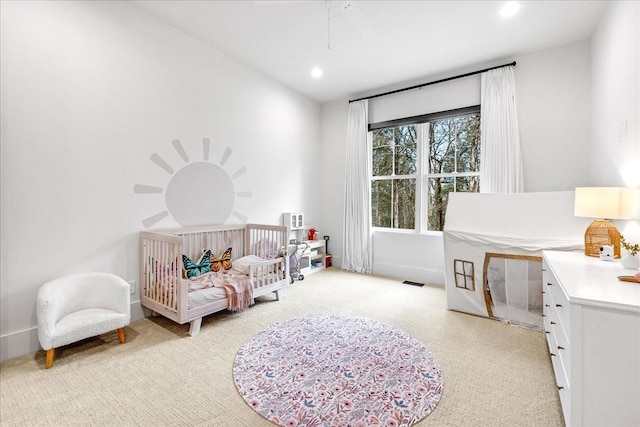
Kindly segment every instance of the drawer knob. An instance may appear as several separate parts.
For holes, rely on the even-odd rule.
[[[557,389],[560,390],[564,389],[565,388],[561,386],[557,386]]]
[[[561,346],[557,346],[558,350],[564,350],[565,348]]]
[[[550,334],[552,332],[546,331],[545,332],[546,334]]]
[[[545,307],[550,307],[550,305],[549,304],[545,304]]]
[[[555,325],[556,323],[557,322],[551,321],[550,320],[550,324]]]
[[[557,355],[553,353],[550,353],[550,357],[551,355],[552,357]]]
[[[547,292],[543,291],[542,290],[542,294],[545,294]]]
[[[562,305],[560,304],[555,304],[556,307],[562,307]]]
[[[547,284],[548,286],[552,286],[553,284],[548,282]]]

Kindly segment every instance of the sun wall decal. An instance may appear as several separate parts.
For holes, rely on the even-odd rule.
[[[233,181],[246,173],[247,169],[244,165],[230,175],[225,171],[224,166],[232,154],[232,149],[227,146],[222,154],[218,164],[209,161],[210,149],[210,142],[209,138],[203,138],[202,145],[203,161],[191,162],[184,148],[178,139],[172,141],[172,145],[185,164],[177,171],[156,153],[151,154],[150,161],[172,176],[165,188],[141,184],[134,184],[134,193],[143,195],[156,194],[164,194],[166,209],[141,221],[145,229],[151,227],[170,215],[183,227],[208,224],[224,224],[232,214],[243,223],[247,223],[247,217],[234,209],[236,197],[251,198],[253,193],[246,191],[236,192]]]

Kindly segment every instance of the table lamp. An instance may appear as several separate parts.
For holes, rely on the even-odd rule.
[[[585,255],[596,257],[600,256],[600,246],[609,245],[613,246],[615,258],[620,258],[620,233],[610,219],[631,219],[633,210],[634,190],[629,188],[611,187],[577,187],[575,193],[574,216],[596,218],[588,227],[585,232]]]

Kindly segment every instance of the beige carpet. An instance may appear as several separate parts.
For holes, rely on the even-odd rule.
[[[445,289],[430,286],[416,287],[386,278],[348,273],[332,268],[312,275],[281,291],[282,300],[276,303],[272,295],[262,297],[248,312],[236,314],[222,312],[204,318],[199,337],[188,337],[188,325],[177,325],[163,318],[142,319],[126,327],[127,343],[121,346],[115,332],[59,349],[51,369],[44,370],[44,351],[7,361],[0,366],[0,425],[5,426],[177,426],[267,426],[272,425],[249,407],[235,390],[232,374],[233,359],[240,346],[254,334],[274,322],[311,313],[333,312],[376,319],[406,331],[421,341],[433,352],[444,372],[444,393],[436,409],[416,426],[563,426],[559,402],[547,349],[541,333],[506,325],[499,322],[446,310]]]

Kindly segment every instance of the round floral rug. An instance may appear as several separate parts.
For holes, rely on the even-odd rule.
[[[409,426],[423,419],[435,408],[443,392],[443,374],[432,353],[419,341],[402,331],[374,320],[331,314],[296,318],[271,325],[253,337],[240,348],[234,361],[233,374],[237,389],[248,404],[265,418],[281,426]]]

